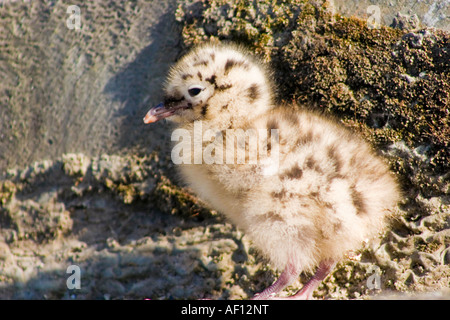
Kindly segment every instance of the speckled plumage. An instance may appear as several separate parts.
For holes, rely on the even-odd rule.
[[[361,246],[362,241],[373,236],[385,226],[385,218],[394,207],[399,199],[398,187],[383,160],[377,156],[365,142],[335,121],[318,113],[296,105],[275,105],[273,98],[273,87],[270,76],[265,66],[245,51],[234,45],[213,45],[209,44],[194,49],[179,61],[171,70],[166,84],[164,104],[149,111],[144,121],[150,123],[169,116],[184,130],[194,136],[194,121],[201,121],[203,134],[210,128],[217,138],[201,142],[203,147],[193,151],[201,158],[207,148],[214,149],[214,159],[226,159],[230,150],[223,147],[231,137],[226,131],[241,129],[245,132],[267,131],[267,135],[258,135],[256,140],[247,140],[246,144],[233,143],[235,154],[230,155],[235,161],[231,163],[216,161],[210,164],[194,164],[195,153],[191,154],[192,164],[179,164],[180,172],[185,182],[204,200],[227,217],[250,237],[256,247],[266,256],[275,267],[285,271],[278,282],[261,293],[258,298],[270,298],[288,284],[302,271],[311,271],[320,266],[316,278],[321,281],[331,269],[347,252]],[[256,163],[250,164],[248,154],[244,163],[237,163],[236,150],[245,149],[248,153],[251,147],[251,141],[267,146],[267,153],[258,153]],[[310,298],[317,283],[312,283],[308,292],[302,291],[295,297]]]

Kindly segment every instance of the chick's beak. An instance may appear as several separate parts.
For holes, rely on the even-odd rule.
[[[149,110],[143,119],[144,123],[147,124],[153,123],[170,116],[174,114],[175,110],[176,109],[167,109],[164,105],[164,103],[160,103],[155,107]]]

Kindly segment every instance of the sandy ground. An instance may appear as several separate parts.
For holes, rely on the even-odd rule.
[[[297,1],[277,11],[260,1],[254,9],[243,16],[235,0],[235,6],[220,2],[177,1],[157,2],[94,1],[81,3],[81,30],[67,28],[68,4],[62,1],[2,1],[0,5],[0,202],[0,299],[195,299],[202,298],[245,299],[272,283],[279,273],[268,266],[241,232],[225,221],[220,214],[207,208],[177,181],[170,158],[170,126],[161,122],[148,128],[141,122],[145,112],[161,98],[161,84],[169,67],[184,50],[194,43],[214,37],[248,43],[276,67],[276,80],[283,85],[279,98],[313,102],[341,117],[344,124],[357,129],[388,158],[405,191],[405,199],[399,207],[401,214],[388,230],[340,263],[314,295],[319,299],[350,299],[415,297],[450,298],[450,188],[448,138],[449,68],[449,34],[439,30],[405,23],[403,30],[387,28],[370,31],[365,29],[365,21],[331,18],[327,13],[336,10],[316,2],[314,18],[306,14],[311,8]],[[73,264],[80,269],[80,289],[72,288],[67,270]],[[308,278],[304,275],[285,292],[294,292]],[[407,112],[410,105],[427,105],[434,110],[416,108],[412,115]],[[276,12],[272,26],[264,25],[269,12]]]

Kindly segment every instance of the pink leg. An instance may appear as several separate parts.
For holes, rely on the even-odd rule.
[[[300,272],[292,263],[288,263],[284,270],[280,276],[277,281],[267,288],[260,293],[255,295],[252,300],[260,300],[269,299],[282,290],[294,281],[299,276]]]
[[[302,289],[298,291],[295,295],[285,298],[290,299],[306,300],[311,299],[314,291],[336,265],[336,262],[329,260],[323,260],[319,265],[318,269],[312,278],[304,285]],[[300,275],[300,270],[293,265],[289,263],[276,282],[254,297],[253,299],[280,299],[273,296],[282,290],[296,279]]]
[[[289,299],[308,300],[312,298],[313,293],[322,282],[327,276],[335,266],[337,262],[329,260],[323,260],[319,265],[318,269],[312,278],[294,295],[289,297]]]

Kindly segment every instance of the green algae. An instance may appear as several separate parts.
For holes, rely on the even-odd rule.
[[[12,182],[8,180],[3,180],[5,181],[0,181],[0,204],[4,205],[12,199],[15,194],[17,190],[17,186]]]
[[[168,212],[176,215],[193,218],[204,219],[209,217],[216,216],[216,213],[206,208],[204,204],[196,197],[192,195],[192,193],[174,184],[166,177],[162,176],[157,184],[152,197],[154,202],[158,208],[164,212]]]

